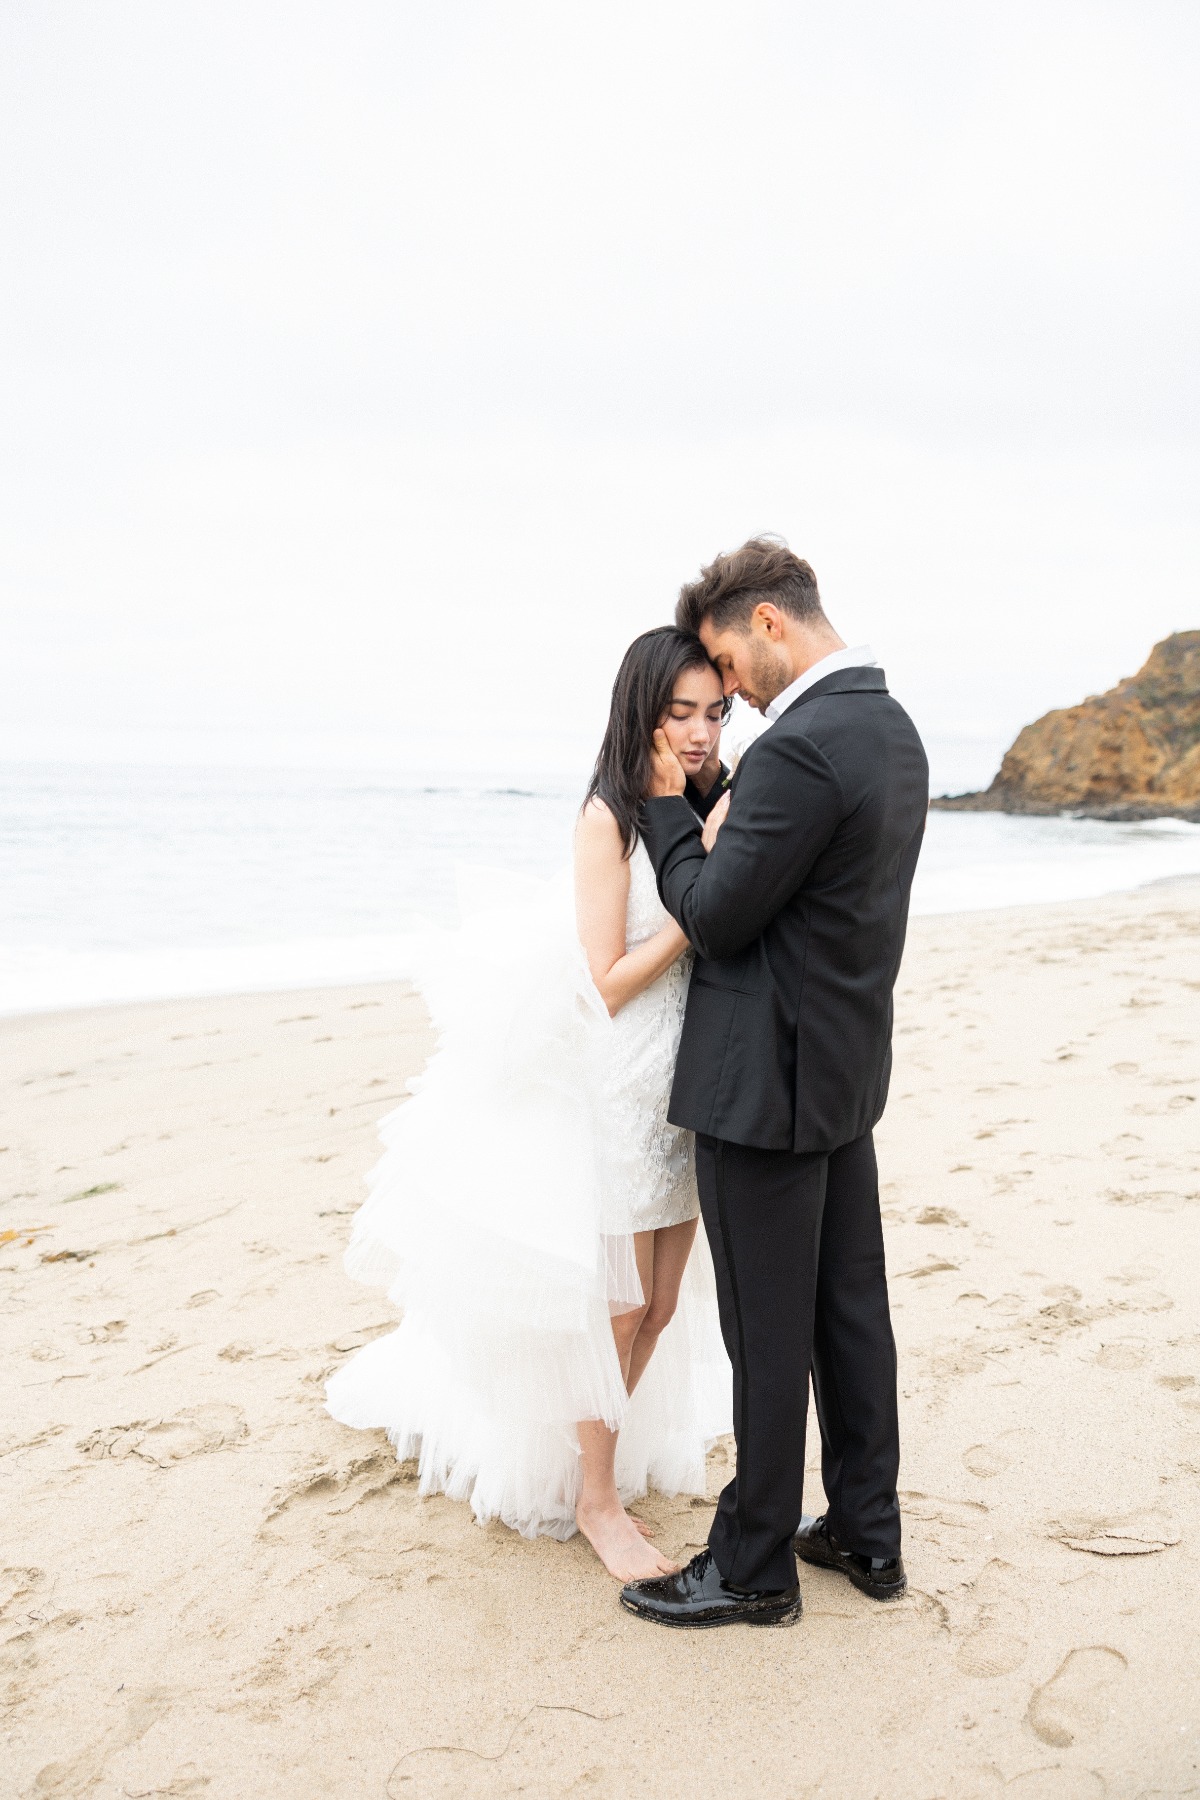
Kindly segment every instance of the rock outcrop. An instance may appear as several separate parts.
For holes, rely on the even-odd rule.
[[[932,805],[948,810],[990,810],[1043,814],[1070,812],[1107,819],[1143,819],[1169,815],[1200,820],[1200,631],[1177,632],[1156,645],[1141,671],[1109,691],[1073,707],[1053,711],[1022,730],[1005,756],[1000,769],[987,792],[941,798]]]

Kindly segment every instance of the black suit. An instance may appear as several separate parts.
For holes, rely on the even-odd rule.
[[[663,901],[697,949],[672,1096],[671,1122],[733,1142],[764,1148],[828,1152],[869,1131],[883,1111],[889,1074],[892,991],[903,947],[909,894],[928,804],[926,757],[912,722],[886,691],[882,670],[860,667],[829,676],[805,693],[745,754],[732,783],[733,802],[711,858],[706,858],[694,813],[683,797],[651,800],[644,808],[643,832]]]
[[[721,1497],[710,1541],[721,1573],[740,1587],[784,1588],[794,1580],[790,1541],[801,1512],[808,1377],[811,1364],[823,1442],[823,1469],[832,1531],[845,1547],[883,1558],[899,1553],[895,1372],[871,1131],[885,1105],[891,1062],[892,998],[928,801],[927,763],[918,735],[877,669],[860,666],[817,681],[746,753],[732,784],[733,802],[713,852],[706,857],[696,816],[681,796],[647,801],[641,825],[663,900],[697,950],[671,1100],[670,1120],[696,1132],[701,1203],[716,1268],[725,1340],[732,1360],[739,1473]]]

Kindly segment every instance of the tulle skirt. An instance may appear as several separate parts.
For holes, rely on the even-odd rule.
[[[575,931],[569,873],[548,884],[487,872],[465,882],[463,929],[429,939],[418,976],[438,1034],[438,1048],[409,1099],[381,1123],[384,1155],[369,1179],[369,1197],[356,1218],[345,1266],[354,1278],[384,1287],[404,1315],[398,1330],[362,1349],[327,1385],[328,1410],[349,1427],[386,1429],[400,1459],[418,1458],[421,1491],[469,1501],[480,1520],[497,1518],[524,1534],[571,1535],[580,1474],[576,1421],[598,1418],[619,1431],[616,1478],[624,1499],[647,1491],[704,1493],[706,1447],[730,1426],[730,1369],[719,1332],[711,1258],[701,1229],[688,1264],[679,1306],[632,1398],[625,1391],[611,1329],[611,1314],[643,1303],[631,1230],[613,1226],[613,1183],[629,1180],[629,1157],[610,1104],[618,1036],[589,974]]]

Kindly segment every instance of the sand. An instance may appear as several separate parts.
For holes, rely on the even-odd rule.
[[[1200,1656],[1195,1623],[1200,1507],[1200,888],[1179,885],[1086,904],[916,922],[898,997],[896,1080],[879,1140],[901,1376],[908,1598],[885,1608],[826,1572],[802,1571],[805,1618],[793,1631],[662,1632],[628,1617],[584,1541],[528,1543],[442,1499],[421,1501],[382,1437],[346,1431],[322,1411],[322,1382],[352,1349],[392,1323],[385,1298],[348,1282],[339,1259],[375,1148],[374,1129],[430,1046],[420,1002],[401,987],[177,1002],[0,1022],[0,1289],[9,1401],[0,1433],[0,1633],[3,1796],[385,1797],[762,1795],[850,1800],[1072,1800],[1200,1794]],[[651,1496],[641,1510],[680,1557],[704,1541],[707,1504]],[[716,1447],[710,1481],[720,1486],[729,1452]]]

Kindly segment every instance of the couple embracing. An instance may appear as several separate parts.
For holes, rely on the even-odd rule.
[[[386,1149],[346,1254],[352,1275],[386,1285],[405,1315],[398,1330],[364,1348],[328,1385],[329,1410],[348,1426],[386,1429],[402,1459],[418,1456],[422,1492],[442,1491],[527,1534],[586,1535],[636,1615],[665,1625],[792,1624],[802,1611],[795,1558],[837,1570],[880,1600],[903,1593],[896,1376],[872,1131],[887,1101],[893,996],[927,806],[927,762],[918,736],[867,648],[847,649],[824,613],[812,568],[777,540],[762,537],[718,558],[680,594],[675,627],[649,631],[629,646],[614,685],[610,718],[576,833],[572,887],[493,879],[485,896],[467,894],[463,927],[432,953],[423,980],[440,1045],[409,1101],[382,1125]],[[681,1569],[660,1552],[628,1505],[647,1491],[705,1493],[705,1451],[733,1422],[737,1470],[719,1498],[705,1548]],[[769,720],[730,777],[720,759],[720,727],[737,693]],[[810,1373],[820,1425],[826,1512],[805,1517],[802,1505]]]

